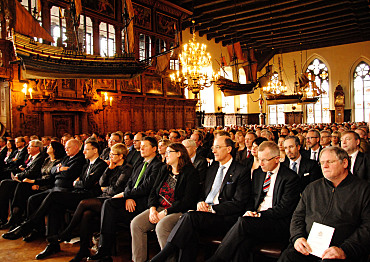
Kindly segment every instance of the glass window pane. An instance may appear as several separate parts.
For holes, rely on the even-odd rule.
[[[354,93],[355,111],[355,121],[358,122],[363,121],[367,121],[370,111],[370,76],[369,65],[364,62],[360,62],[354,71],[353,78]]]

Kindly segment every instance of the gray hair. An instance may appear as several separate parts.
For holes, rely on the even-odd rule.
[[[269,149],[271,154],[271,155],[275,156],[279,156],[280,155],[280,151],[278,146],[275,142],[269,141],[264,141],[259,145],[258,150],[260,152],[264,151],[265,149]]]
[[[332,152],[335,154],[337,159],[342,162],[346,158],[349,164],[348,167],[349,170],[350,166],[350,162],[348,153],[342,148],[340,147],[330,146],[325,148],[320,152],[320,157],[321,159],[322,154],[327,151]]]
[[[32,140],[31,139],[30,144],[32,143],[34,147],[38,147],[39,148],[39,152],[42,152],[43,150],[43,143],[39,140]]]
[[[187,143],[188,146],[192,147],[196,147],[196,144],[194,140],[190,139],[187,139],[183,140],[183,143]]]

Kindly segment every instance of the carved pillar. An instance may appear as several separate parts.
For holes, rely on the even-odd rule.
[[[51,124],[52,122],[52,117],[51,112],[43,112],[43,118],[44,132],[44,136],[53,136],[53,125]]]
[[[88,127],[88,119],[87,114],[86,112],[82,112],[81,115],[80,119],[81,121],[81,133],[87,133],[89,132]]]
[[[121,27],[115,26],[116,45],[116,54],[122,54],[122,32]]]
[[[43,28],[50,34],[51,34],[51,19],[50,12],[51,7],[48,1],[42,1],[42,10],[41,14],[42,24]],[[50,42],[44,40],[45,45],[46,44],[49,44]]]
[[[93,54],[96,55],[100,55],[100,40],[99,29],[100,21],[94,18],[92,18],[93,30]]]

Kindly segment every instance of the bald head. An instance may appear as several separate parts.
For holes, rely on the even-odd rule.
[[[79,152],[81,146],[80,142],[76,139],[71,139],[67,141],[65,145],[65,149],[67,156],[71,157],[75,155]]]

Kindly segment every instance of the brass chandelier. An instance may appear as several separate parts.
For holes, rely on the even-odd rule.
[[[198,93],[205,88],[209,87],[218,79],[219,75],[213,72],[211,58],[210,54],[206,52],[207,46],[196,41],[195,36],[195,22],[196,21],[192,20],[193,26],[192,38],[188,43],[183,45],[183,49],[181,54],[179,54],[179,62],[181,66],[181,71],[179,70],[175,73],[171,74],[170,77],[172,82],[179,85],[182,88],[186,88],[194,93],[196,98]]]

